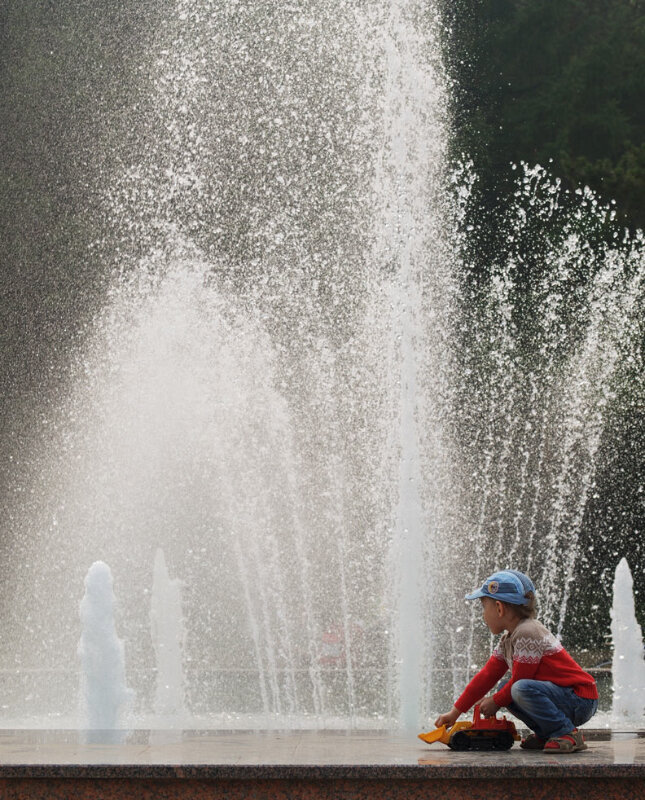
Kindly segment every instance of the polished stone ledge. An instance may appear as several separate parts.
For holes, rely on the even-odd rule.
[[[84,744],[76,731],[0,731],[0,796],[9,800],[64,797],[68,799],[156,797],[198,800],[202,798],[354,798],[383,797],[412,799],[450,793],[451,799],[488,800],[497,793],[506,798],[530,798],[605,800],[615,797],[645,798],[645,737],[635,733],[617,734],[605,741],[589,735],[589,749],[577,754],[554,756],[514,749],[500,753],[455,753],[439,743],[428,747],[413,736],[381,732],[210,732],[196,731],[132,732],[123,744]]]

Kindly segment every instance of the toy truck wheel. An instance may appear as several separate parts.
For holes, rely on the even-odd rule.
[[[450,738],[448,745],[451,749],[459,751],[464,751],[470,749],[470,740],[467,734],[463,732],[458,732],[453,735]]]
[[[508,750],[514,745],[514,739],[510,732],[505,731],[501,731],[496,737],[495,745],[495,749],[500,750]]]

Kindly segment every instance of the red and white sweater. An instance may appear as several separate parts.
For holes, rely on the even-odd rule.
[[[594,678],[582,669],[563,647],[553,634],[534,618],[521,621],[512,632],[505,632],[485,666],[473,677],[454,705],[464,714],[492,689],[510,668],[512,678],[492,697],[499,707],[508,706],[511,701],[511,688],[514,682],[523,679],[549,681],[560,686],[571,687],[579,697],[597,699],[598,693]]]

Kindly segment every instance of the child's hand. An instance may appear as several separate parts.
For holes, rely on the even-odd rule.
[[[486,697],[481,701],[480,706],[480,714],[486,718],[493,717],[496,713],[499,707],[495,702],[492,697]]]
[[[452,727],[460,715],[462,713],[454,705],[450,712],[445,714],[441,714],[435,721],[435,727],[439,728],[443,725],[446,725],[446,727]]]

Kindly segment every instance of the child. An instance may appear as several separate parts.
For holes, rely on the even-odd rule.
[[[549,753],[568,753],[586,749],[584,738],[577,726],[587,722],[597,710],[598,694],[594,679],[578,665],[551,633],[535,619],[535,589],[528,576],[513,570],[505,570],[492,574],[479,589],[465,597],[469,600],[481,598],[484,620],[493,634],[504,633],[485,666],[474,676],[449,713],[440,715],[434,724],[452,726],[460,715],[466,712],[494,687],[510,667],[511,679],[491,696],[480,701],[480,710],[484,717],[493,717],[499,708],[505,707],[533,731],[520,745],[525,750],[543,750]]]

